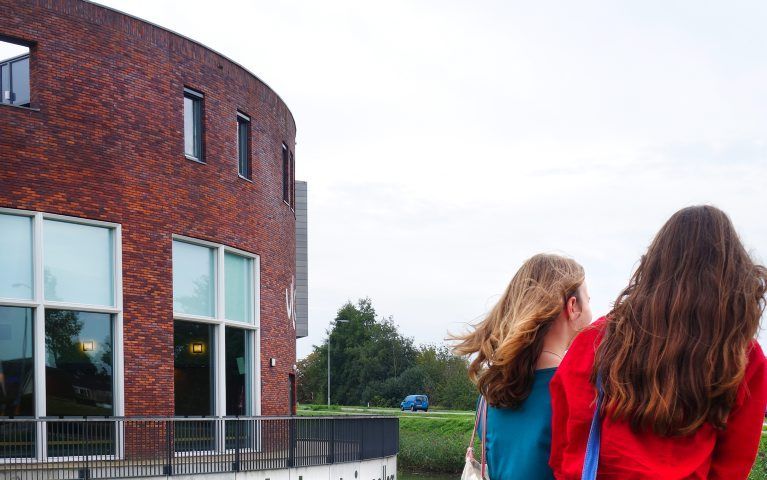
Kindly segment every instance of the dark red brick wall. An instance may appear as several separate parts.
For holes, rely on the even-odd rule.
[[[285,311],[285,289],[292,283],[295,249],[294,214],[282,200],[281,143],[294,147],[295,123],[285,104],[269,87],[239,66],[195,42],[129,16],[81,0],[0,0],[0,35],[31,42],[31,84],[32,110],[0,105],[0,206],[114,222],[122,224],[126,415],[172,415],[173,402],[172,234],[179,234],[223,244],[261,255],[261,336],[262,414],[288,414],[288,376],[295,361],[295,333]],[[183,153],[183,86],[204,92],[205,165],[185,159]],[[251,116],[252,183],[237,177],[236,115],[237,109]],[[277,358],[277,367],[269,367],[269,358]]]

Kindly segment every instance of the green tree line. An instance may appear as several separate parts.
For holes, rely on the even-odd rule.
[[[452,354],[446,346],[429,344],[416,346],[411,338],[404,337],[398,330],[391,317],[377,317],[370,299],[361,299],[355,304],[348,302],[339,309],[333,327],[327,332],[330,342],[331,382],[331,400],[332,404],[395,407],[409,394],[425,394],[429,396],[430,404],[452,409],[473,409],[477,398],[476,387],[468,380],[466,360]],[[327,339],[323,345],[313,347],[313,351],[298,363],[297,379],[298,401],[302,403],[322,404],[327,402],[327,379],[328,345]]]

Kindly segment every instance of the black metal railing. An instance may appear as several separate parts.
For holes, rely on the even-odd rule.
[[[251,471],[301,467],[383,458],[397,454],[399,442],[398,418],[394,417],[347,416],[341,417],[235,417],[213,418],[43,418],[0,418],[0,478],[49,479],[76,479],[123,478]]]

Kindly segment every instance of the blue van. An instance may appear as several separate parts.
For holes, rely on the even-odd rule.
[[[418,410],[428,411],[429,403],[427,395],[408,395],[401,403],[401,410],[403,411],[407,409],[414,412]]]

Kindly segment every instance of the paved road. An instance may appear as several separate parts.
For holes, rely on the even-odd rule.
[[[412,412],[408,411],[401,412],[396,409],[386,408],[371,408],[349,407],[341,407],[341,411],[348,412],[361,412],[370,413],[393,414],[401,413],[405,414],[424,415],[440,415],[438,416],[446,415],[473,416],[475,412],[459,411],[432,410],[427,412],[421,411]]]

